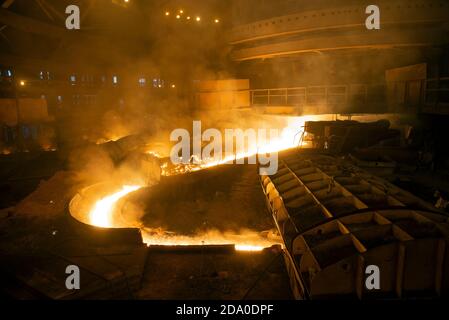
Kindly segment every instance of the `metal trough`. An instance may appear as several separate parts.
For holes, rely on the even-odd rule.
[[[279,172],[273,176],[261,176],[261,182],[269,208],[285,244],[285,257],[293,291],[297,299],[311,299],[349,297],[361,299],[370,298],[439,297],[449,292],[449,253],[447,249],[449,238],[449,218],[446,214],[437,212],[433,206],[382,179],[371,175],[339,159],[322,154],[304,153],[295,151],[281,154]],[[365,268],[371,264],[380,267],[381,289],[370,291],[365,286]]]

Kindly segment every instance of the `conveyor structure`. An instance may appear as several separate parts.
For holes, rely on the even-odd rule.
[[[361,299],[379,298],[440,297],[449,291],[449,254],[447,247],[449,236],[449,218],[445,213],[437,212],[433,206],[409,193],[342,160],[324,154],[296,151],[280,154],[279,172],[273,176],[261,176],[261,182],[269,208],[285,244],[285,257],[293,291],[296,299],[322,299],[340,297],[350,297]],[[366,268],[373,265],[380,269],[380,290],[368,290],[366,286]]]

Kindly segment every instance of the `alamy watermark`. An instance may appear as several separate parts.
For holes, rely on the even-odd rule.
[[[366,277],[365,286],[367,290],[379,290],[381,289],[380,280],[380,269],[378,266],[374,265],[370,265],[366,267],[365,272]]]
[[[366,9],[366,14],[369,14],[365,22],[366,28],[369,30],[379,30],[381,29],[380,18],[380,8],[376,5],[369,5]]]
[[[219,164],[246,164],[260,164],[259,174],[264,175],[273,175],[277,173],[278,169],[278,152],[270,150],[269,146],[281,136],[280,130],[276,129],[226,129],[224,132],[217,129],[208,129],[202,132],[202,126],[201,121],[194,121],[192,130],[193,138],[191,132],[185,129],[177,129],[172,132],[170,136],[170,141],[178,143],[172,148],[170,156],[172,163],[176,165],[183,164],[190,164],[201,165],[214,163]],[[207,146],[202,146],[205,141]],[[277,149],[275,145],[273,149]]]
[[[65,21],[66,27],[69,30],[80,30],[81,26],[80,12],[80,8],[76,5],[70,5],[66,7],[66,11],[65,11],[68,16]]]
[[[70,265],[66,267],[65,273],[69,275],[66,279],[65,284],[66,288],[69,290],[79,290],[81,289],[80,282],[80,270],[78,266],[74,265]]]

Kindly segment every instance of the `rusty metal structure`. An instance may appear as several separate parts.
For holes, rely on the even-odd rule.
[[[340,50],[369,49],[377,49],[382,50],[394,48],[421,46],[425,47],[444,42],[444,30],[441,25],[446,20],[448,7],[447,2],[430,0],[424,1],[378,1],[378,5],[382,8],[384,28],[378,33],[373,33],[366,37],[364,22],[366,18],[365,9],[348,1],[342,1],[337,8],[329,3],[321,9],[316,7],[309,11],[302,2],[285,1],[285,9],[280,11],[277,15],[272,15],[273,8],[280,7],[279,1],[265,1],[270,9],[269,18],[253,20],[249,23],[243,22],[232,29],[230,36],[230,43],[233,47],[232,58],[237,61],[245,61],[320,52],[330,52]],[[237,7],[236,14],[240,15],[241,8]],[[396,28],[402,25],[408,25],[408,28]]]
[[[314,148],[321,149],[325,149],[334,154],[341,154],[348,153],[357,148],[365,148],[374,145],[378,142],[394,138],[399,136],[398,131],[391,129],[391,123],[387,120],[381,120],[369,123],[363,123],[349,120],[347,121],[306,121],[304,130],[307,135],[307,140],[312,141]]]
[[[377,298],[436,297],[447,294],[449,287],[449,254],[447,248],[449,237],[449,216],[436,211],[433,206],[407,192],[344,161],[322,153],[295,150],[281,155],[279,171],[275,176],[262,176],[261,181],[267,204],[285,244],[285,258],[293,292],[297,299],[319,299],[337,297],[351,297],[361,299]],[[368,265],[376,265],[382,270],[380,290],[368,291],[365,286],[365,270]]]

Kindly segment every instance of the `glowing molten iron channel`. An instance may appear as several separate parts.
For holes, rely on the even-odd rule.
[[[142,188],[141,186],[123,186],[122,190],[118,192],[108,196],[98,201],[93,208],[90,213],[90,224],[99,227],[106,228],[110,228],[114,227],[112,216],[116,205],[119,200],[129,194]]]
[[[201,164],[187,164],[179,165],[174,168],[167,169],[168,165],[166,163],[162,168],[162,174],[166,176],[178,175],[193,172],[200,171],[209,168],[229,163],[259,154],[275,153],[294,148],[306,146],[306,142],[302,140],[304,132],[305,123],[308,121],[331,120],[333,116],[325,115],[317,116],[309,115],[311,116],[291,117],[287,117],[287,126],[283,128],[279,137],[275,137],[268,139],[268,141],[261,142],[257,145],[252,145],[242,152],[237,153],[233,155],[224,157],[223,159],[202,159]],[[154,155],[154,153],[149,153]]]
[[[152,230],[144,228],[142,231],[144,241],[147,245],[168,246],[196,246],[207,245],[211,246],[218,245],[225,245],[234,244],[236,251],[249,251],[256,252],[261,251],[274,245],[280,242],[270,240],[261,236],[258,232],[247,230],[239,234],[235,234],[230,232],[209,231],[201,234],[192,236],[174,235],[168,235],[163,233],[154,233]]]

